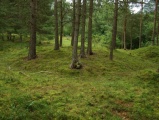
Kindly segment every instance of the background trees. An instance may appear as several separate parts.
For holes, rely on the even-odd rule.
[[[85,49],[87,49],[87,55],[91,55],[93,53],[92,48],[92,44],[100,44],[107,47],[111,44],[112,38],[116,36],[115,42],[113,43],[115,48],[134,49],[150,45],[153,40],[155,44],[157,44],[158,36],[158,28],[156,27],[158,23],[158,14],[157,10],[158,6],[158,0],[154,1],[136,0],[128,0],[118,1],[118,24],[115,29],[113,26],[113,30],[116,29],[116,35],[112,35],[112,28],[115,19],[113,15],[115,9],[114,5],[114,1],[95,0],[91,0],[87,1],[83,0],[79,5],[79,13],[77,13],[75,5],[75,0],[69,2],[66,0],[44,0],[46,1],[37,0],[36,7],[36,28],[31,33],[37,34],[33,36],[37,39],[37,43],[34,40],[34,44],[40,43],[39,41],[46,40],[50,40],[55,39],[54,41],[55,49],[58,50],[60,45],[62,47],[62,38],[66,36],[73,36],[70,40],[70,44],[73,45],[75,39],[76,41],[76,45],[72,47],[74,51],[78,51],[78,42],[82,42],[80,47],[81,51],[81,57],[85,57]],[[33,39],[32,37],[29,38],[30,35],[30,28],[33,28],[33,21],[30,25],[30,14],[31,12],[29,9],[30,4],[29,1],[21,0],[6,0],[0,2],[1,7],[0,8],[0,23],[1,27],[0,30],[1,40],[18,41],[23,41],[23,39],[28,41]],[[75,19],[75,15],[78,15],[79,20]],[[138,11],[132,11],[138,8]],[[76,31],[78,27],[78,32]],[[36,55],[35,53],[33,59]]]

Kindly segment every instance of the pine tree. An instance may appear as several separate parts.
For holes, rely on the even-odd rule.
[[[115,4],[114,15],[113,25],[112,34],[112,38],[110,48],[110,60],[113,60],[113,52],[115,45],[116,38],[117,32],[117,25],[118,11],[118,0],[115,0]]]
[[[92,25],[93,11],[93,0],[90,0],[89,11],[89,15],[88,28],[88,42],[87,53],[88,55],[92,55],[93,54],[92,49]]]
[[[81,52],[80,57],[82,58],[86,57],[85,54],[85,31],[86,17],[86,0],[83,0],[82,12],[82,16],[81,27],[82,27],[81,32]]]
[[[58,4],[57,0],[55,0],[54,3],[54,9],[55,23],[55,45],[54,50],[59,50],[59,39],[58,26]]]
[[[157,18],[158,4],[158,0],[156,0],[154,14],[154,24],[152,38],[152,45],[155,45],[155,41],[156,33],[156,26]]]
[[[80,69],[82,66],[79,61],[78,56],[77,47],[78,49],[78,39],[79,25],[79,21],[80,23],[79,19],[80,15],[79,17],[80,13],[80,8],[81,0],[78,0],[76,4],[76,10],[75,14],[76,12],[75,17],[75,25],[74,38],[73,43],[72,58],[72,62],[70,67],[73,69]]]
[[[30,7],[31,13],[30,17],[31,15],[30,20],[30,30],[31,34],[30,32],[30,38],[29,51],[28,58],[29,60],[37,58],[36,57],[36,12],[37,14],[36,10],[37,0],[30,0]]]
[[[72,32],[71,37],[72,35],[71,42],[71,46],[73,46],[74,41],[73,43],[74,38],[75,26],[75,3],[76,5],[75,0],[73,0],[73,10],[72,17],[73,15],[72,20]]]

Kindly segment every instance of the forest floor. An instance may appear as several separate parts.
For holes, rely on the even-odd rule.
[[[99,119],[110,120],[159,120],[159,47],[152,46],[134,50],[124,50],[116,49],[114,55],[115,53],[114,61],[109,61],[109,52],[107,48],[99,45],[93,45],[93,50],[95,54],[79,61],[83,64],[83,68],[79,70],[70,69],[69,65],[70,65],[72,57],[72,49],[68,40],[65,40],[62,48],[58,51],[53,50],[53,44],[49,42],[43,42],[37,46],[37,59],[29,61],[27,59],[28,50],[27,43],[22,43],[2,42],[0,50],[0,119],[3,120],[50,120],[54,119],[61,120],[73,120],[80,119],[101,120]]]

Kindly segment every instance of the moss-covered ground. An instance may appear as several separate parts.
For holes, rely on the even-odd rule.
[[[42,44],[37,46],[37,59],[29,61],[27,59],[28,43],[23,43],[1,42],[0,57],[0,120],[55,120],[53,119],[61,120],[74,120],[78,119],[85,120],[98,120],[102,119],[107,120],[159,120],[159,47],[147,47],[136,50],[121,50],[119,49],[115,50],[114,61],[109,61],[109,53],[108,49],[99,45],[93,45],[94,55],[88,56],[84,59],[80,58],[80,62],[83,64],[83,68],[79,70],[74,70],[69,67],[72,58],[72,48],[69,40],[65,40],[62,48],[58,51],[53,50],[53,44],[49,42],[42,42]]]

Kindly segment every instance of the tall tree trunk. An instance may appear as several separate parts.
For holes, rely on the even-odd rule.
[[[58,28],[58,12],[57,7],[58,9],[58,4],[57,0],[55,0],[54,3],[54,8],[55,22],[55,43],[54,50],[59,50],[59,41]]]
[[[124,46],[124,50],[128,49],[127,48],[126,43],[126,34],[127,22],[127,15],[125,15],[124,22],[123,35]]]
[[[72,26],[72,33],[71,46],[73,46],[73,45],[74,41],[73,43],[74,37],[75,25],[75,0],[73,0],[73,13]]]
[[[139,49],[142,45],[141,46],[142,40],[142,33],[143,21],[143,0],[142,0],[141,5],[141,9],[140,22],[140,29],[139,42]]]
[[[19,34],[19,40],[21,43],[23,39],[22,34]]]
[[[127,48],[126,43],[126,35],[127,21],[127,17],[128,11],[127,13],[128,5],[128,1],[126,0],[124,1],[125,13],[124,18],[124,22],[123,26],[124,24],[123,29],[123,40],[124,50],[128,49]]]
[[[122,33],[121,38],[122,38],[121,43],[121,49],[125,48],[124,47],[124,35]]]
[[[2,41],[4,41],[4,36],[3,32],[1,37]]]
[[[82,12],[82,16],[81,27],[82,27],[81,32],[81,53],[80,57],[83,58],[87,57],[85,55],[85,30],[86,16],[86,0],[83,0]]]
[[[157,32],[157,37],[156,35],[157,39],[156,37],[157,40],[156,42],[158,47],[159,43],[159,35],[158,37],[159,31],[159,19],[158,21],[158,25]]]
[[[156,32],[156,28],[157,14],[157,10],[158,4],[158,0],[156,0],[155,8],[154,15],[154,25],[152,37],[152,45],[155,45],[155,40]]]
[[[61,18],[60,25],[60,48],[62,46],[62,42],[63,32],[63,4],[62,0],[60,2],[60,20]]]
[[[110,47],[110,60],[113,60],[113,52],[115,45],[116,38],[117,32],[117,25],[118,11],[118,0],[115,0],[115,4],[114,15],[113,27],[112,32],[112,39]]]
[[[30,24],[31,22],[30,27],[30,33],[31,31],[30,36],[30,40],[29,49],[28,60],[35,59],[36,57],[36,10],[37,0],[30,0],[30,7],[31,13]]]
[[[132,26],[131,24],[130,35],[130,50],[132,50],[132,43],[133,45],[132,40]]]
[[[93,54],[92,49],[92,23],[93,9],[93,0],[90,0],[89,12],[89,16],[88,27],[88,42],[87,53],[88,55],[92,55]]]
[[[76,8],[75,21],[75,25],[74,38],[73,43],[72,58],[72,62],[70,67],[73,69],[77,69],[81,68],[81,64],[79,63],[77,50],[78,46],[78,39],[79,25],[79,21],[80,7],[81,0],[78,0],[76,4]]]
[[[7,40],[10,41],[12,40],[12,34],[13,33],[9,32],[7,34]]]
[[[79,6],[79,28],[78,31],[79,29],[78,34],[79,37],[80,30],[81,18],[81,0],[78,2],[80,3]]]

